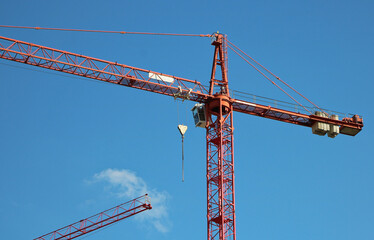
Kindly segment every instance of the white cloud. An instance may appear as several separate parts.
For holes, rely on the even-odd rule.
[[[117,170],[119,169],[110,169],[110,168],[94,175],[94,181],[100,181],[108,183],[117,197],[126,199],[130,198],[132,199],[143,195],[147,193],[151,199],[152,210],[143,212],[135,217],[141,221],[146,221],[152,223],[155,228],[160,232],[165,233],[169,231],[171,227],[171,223],[168,217],[167,203],[171,196],[165,191],[161,192],[155,189],[150,189],[142,178],[137,176],[135,172],[125,169]]]

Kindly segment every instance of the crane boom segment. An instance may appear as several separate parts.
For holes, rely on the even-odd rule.
[[[173,76],[139,68],[129,66],[73,53],[68,52],[25,42],[3,37],[0,36],[0,57],[4,59],[10,60],[35,66],[98,80],[153,92],[171,96],[180,96],[185,97],[193,101],[203,102],[207,97],[208,91],[200,82],[183,78]]]
[[[68,240],[73,239],[101,228],[122,220],[129,217],[147,210],[153,209],[149,201],[148,194],[142,196],[107,210],[97,214],[64,227],[34,239],[35,240],[57,240],[61,239]]]
[[[345,128],[352,130],[355,133],[353,134],[349,131],[341,131],[339,133],[353,136],[357,134],[361,130],[363,126],[362,121],[354,121],[355,118],[344,118],[341,120],[337,120],[330,118],[318,116],[314,114],[310,115],[289,111],[282,109],[276,108],[271,106],[267,106],[255,103],[248,102],[240,100],[234,99],[233,102],[233,107],[234,111],[240,112],[252,115],[254,115],[271,119],[290,123],[303,126],[311,127],[316,122],[322,122],[328,124],[340,126],[341,130]]]
[[[197,81],[165,74],[117,63],[68,52],[4,37],[0,36],[0,58],[62,72],[129,87],[161,94],[174,97],[178,97],[202,103],[206,103],[213,93],[206,89],[206,87]],[[340,120],[336,120],[325,117],[319,117],[313,114],[309,115],[293,112],[240,100],[233,98],[233,111],[235,111],[299,125],[311,127],[316,121],[328,124],[335,124],[346,131],[341,131],[342,134],[355,135],[361,130],[363,126],[362,121],[358,122],[351,118]],[[225,72],[222,72],[223,79],[225,83]],[[222,57],[219,61],[226,61]],[[220,81],[214,80],[219,84]],[[217,59],[218,52],[215,55]]]

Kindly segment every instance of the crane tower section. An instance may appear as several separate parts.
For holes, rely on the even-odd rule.
[[[235,227],[234,169],[233,134],[233,112],[232,101],[229,95],[228,81],[227,76],[227,56],[225,38],[222,34],[217,33],[213,37],[212,44],[215,48],[209,91],[210,95],[205,105],[206,115],[207,171],[207,208],[208,240],[212,240],[219,239],[224,240],[229,239],[236,240]],[[217,75],[221,75],[220,79]]]

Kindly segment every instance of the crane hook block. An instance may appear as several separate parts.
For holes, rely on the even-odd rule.
[[[187,126],[183,125],[179,124],[181,125],[178,125],[178,129],[182,136],[184,136],[184,135],[187,130]]]

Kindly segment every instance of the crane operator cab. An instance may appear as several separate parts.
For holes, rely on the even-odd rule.
[[[205,109],[205,105],[203,104],[198,103],[190,110],[192,111],[195,124],[196,127],[200,127],[205,128],[206,126],[206,120]]]

